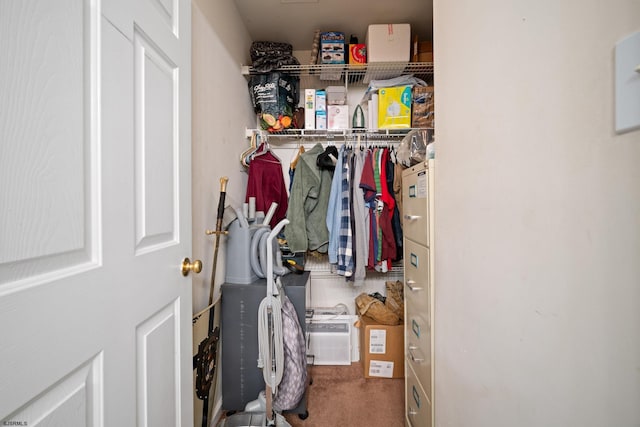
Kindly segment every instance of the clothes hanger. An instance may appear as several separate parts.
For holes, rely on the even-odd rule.
[[[305,152],[304,144],[303,146],[299,141],[298,143],[298,149],[295,154],[293,159],[290,164],[290,169],[295,170],[301,154]]]
[[[256,152],[251,155],[251,159],[255,159],[260,157],[262,161],[279,164],[281,164],[280,158],[274,154],[269,143],[268,139],[268,135],[265,131],[260,131],[259,138],[262,142],[258,146]]]
[[[258,144],[258,149],[252,154],[252,158],[258,157],[259,156],[265,154],[270,151],[270,148],[267,135],[263,132],[262,131],[258,134],[257,138],[259,143]]]
[[[392,163],[396,164],[398,163],[397,159],[395,146],[391,145],[389,149],[389,156],[392,162]]]
[[[350,137],[345,137],[345,143],[344,145],[346,150],[351,150],[354,145],[352,136],[348,136]]]
[[[250,148],[244,151],[240,156],[240,161],[242,166],[246,169],[250,168],[249,167],[250,156],[255,152],[257,148],[256,141],[256,134],[252,132],[250,143]]]

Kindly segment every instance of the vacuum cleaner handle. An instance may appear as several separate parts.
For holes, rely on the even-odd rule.
[[[290,221],[285,218],[279,222],[269,234],[266,242],[267,250],[267,295],[274,295],[273,290],[274,279],[273,276],[273,248],[272,244],[273,240],[280,232]]]

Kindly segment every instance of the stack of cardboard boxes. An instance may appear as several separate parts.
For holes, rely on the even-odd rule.
[[[388,281],[385,283],[386,295],[383,299],[377,294],[370,294],[362,293],[356,297],[356,306],[359,314],[360,358],[363,364],[363,373],[365,378],[404,378],[404,333],[405,329],[404,320],[404,285],[402,281]]]

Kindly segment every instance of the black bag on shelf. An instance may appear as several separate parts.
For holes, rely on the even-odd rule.
[[[254,110],[258,116],[261,128],[270,132],[279,132],[287,129],[296,127],[296,123],[294,123],[294,111],[297,106],[299,99],[299,77],[276,71],[264,74],[259,74],[251,76],[249,83],[249,91]]]

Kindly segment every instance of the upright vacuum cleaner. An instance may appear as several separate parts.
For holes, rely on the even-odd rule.
[[[267,254],[263,272],[267,282],[266,295],[260,304],[258,314],[258,338],[259,356],[258,367],[262,368],[265,385],[265,390],[261,392],[257,399],[247,404],[244,412],[236,414],[222,420],[218,427],[259,427],[274,426],[285,427],[290,425],[281,414],[281,410],[292,409],[301,398],[306,386],[306,359],[304,355],[305,340],[293,306],[284,293],[280,279],[288,271],[282,268],[278,259],[274,260],[274,252],[278,252],[274,245],[274,240],[284,226],[290,222],[284,218],[264,238],[258,237],[261,247],[256,250]],[[286,350],[283,336],[283,323],[288,329],[287,336],[298,336],[299,340],[293,343],[286,343]],[[292,362],[298,353],[303,360],[299,363]],[[292,332],[296,324],[298,329]],[[286,367],[291,371],[285,373]],[[285,352],[287,361],[285,367]],[[279,387],[282,383],[285,388]]]

